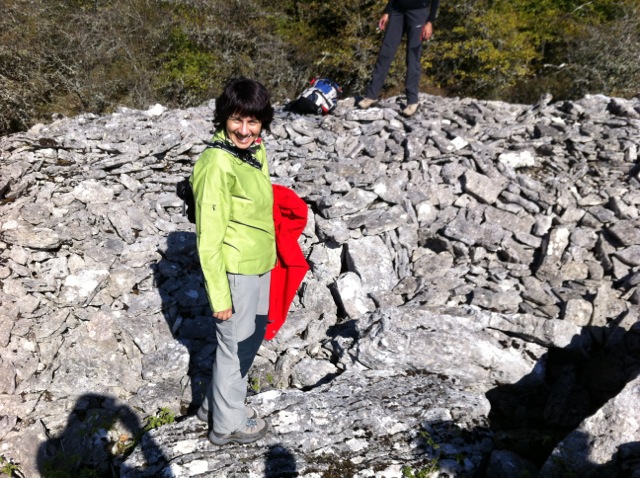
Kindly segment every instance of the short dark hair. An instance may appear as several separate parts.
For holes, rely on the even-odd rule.
[[[248,78],[234,78],[227,82],[222,93],[216,100],[214,117],[213,121],[216,128],[223,127],[231,115],[237,114],[255,117],[262,123],[262,129],[268,130],[273,119],[274,114],[274,110],[270,102],[270,95],[266,88],[259,82]]]

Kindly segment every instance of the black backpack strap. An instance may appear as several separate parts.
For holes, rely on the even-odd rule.
[[[213,142],[204,142],[208,147],[221,149],[226,152],[239,159],[249,165],[259,170],[262,170],[262,165],[256,157],[252,153],[249,149],[245,150],[239,148],[224,141],[217,140]]]

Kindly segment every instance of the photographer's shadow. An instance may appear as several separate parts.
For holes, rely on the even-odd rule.
[[[40,476],[47,477],[109,478],[120,475],[120,469],[124,460],[142,440],[147,430],[140,421],[137,414],[129,407],[113,397],[97,394],[86,394],[78,398],[68,418],[67,424],[63,432],[56,436],[49,436],[47,441],[42,443],[38,450],[36,461]],[[151,437],[146,436],[143,449],[145,458],[150,465],[147,476],[152,476],[163,469],[168,461],[161,450]]]
[[[153,268],[155,284],[161,296],[163,313],[174,338],[187,348],[190,357],[189,368],[190,394],[185,395],[181,409],[182,413],[188,415],[194,414],[201,403],[211,378],[211,373],[216,345],[214,320],[207,298],[203,277],[198,258],[195,232],[177,231],[168,234],[165,249],[160,251],[162,258]]]

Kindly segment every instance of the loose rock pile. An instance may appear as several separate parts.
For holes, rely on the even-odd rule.
[[[632,471],[640,434],[634,411],[640,403],[637,374],[640,369],[640,231],[639,102],[594,95],[575,102],[553,102],[547,96],[534,106],[422,96],[416,117],[402,118],[396,98],[364,112],[345,99],[330,117],[302,117],[279,112],[266,142],[274,182],[292,187],[310,205],[310,220],[300,243],[312,267],[277,338],[262,347],[251,378],[253,404],[271,423],[273,431],[259,446],[215,448],[204,439],[206,428],[192,416],[146,434],[124,464],[121,460],[142,437],[143,419],[164,407],[183,415],[197,404],[208,381],[215,343],[192,228],[174,191],[210,138],[213,104],[187,110],[123,110],[109,116],[64,118],[0,140],[0,302],[0,455],[18,461],[26,476],[39,476],[54,467],[75,476],[81,467],[95,467],[110,475],[108,463],[125,476],[230,476],[398,477],[404,466],[459,476],[514,476],[525,471],[560,477],[565,470],[580,470],[579,477]],[[549,461],[543,463],[558,441],[575,428]],[[72,449],[82,451],[80,463],[69,461]]]

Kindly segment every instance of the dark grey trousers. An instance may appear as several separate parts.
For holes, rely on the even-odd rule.
[[[365,94],[366,98],[377,99],[382,88],[392,62],[402,38],[406,33],[407,39],[406,61],[407,71],[405,84],[407,103],[412,104],[417,103],[421,70],[420,60],[422,51],[421,33],[429,14],[429,9],[425,8],[401,12],[391,11],[381,48],[374,68],[371,82],[368,86]]]
[[[263,341],[266,331],[269,302],[270,280],[271,272],[258,276],[227,274],[233,303],[233,316],[225,321],[215,319],[217,344],[212,376],[212,382],[203,404],[203,409],[208,410],[211,403],[213,430],[222,435],[232,433],[244,427],[247,419],[245,404],[248,378],[247,374]]]

